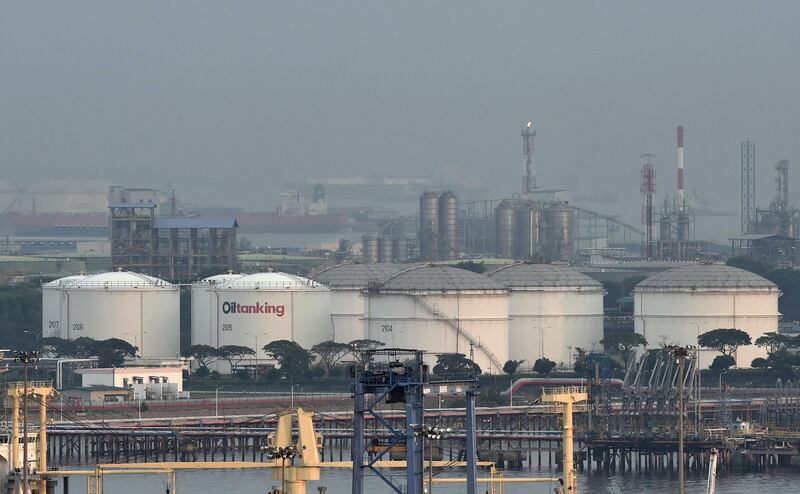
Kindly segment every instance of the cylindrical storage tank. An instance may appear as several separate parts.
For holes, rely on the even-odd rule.
[[[587,351],[602,351],[603,327],[603,302],[604,290],[602,284],[584,274],[565,266],[542,264],[519,263],[498,268],[488,273],[488,277],[510,290],[509,301],[509,359],[522,360],[532,364],[538,359],[544,357],[556,362],[571,365],[570,348],[580,347]]]
[[[378,238],[371,236],[364,236],[362,239],[362,258],[365,263],[375,263],[379,262],[379,242]]]
[[[446,191],[440,195],[438,209],[440,237],[440,252],[439,256],[441,260],[449,260],[458,258],[458,199],[455,193],[451,191]]]
[[[507,201],[501,201],[495,210],[495,218],[497,245],[497,255],[502,258],[511,259],[514,255],[515,236],[514,225],[515,214],[513,205]]]
[[[212,346],[239,345],[257,350],[256,359],[268,359],[262,348],[273,340],[291,340],[308,350],[317,343],[329,340],[333,337],[330,322],[330,294],[327,287],[303,277],[277,272],[268,272],[249,275],[209,287],[213,309],[210,315]]]
[[[87,275],[76,275],[61,278],[42,285],[42,337],[60,337],[60,328],[62,317],[62,312],[66,309],[62,307],[62,298],[61,293],[63,289],[77,281],[87,277]]]
[[[678,216],[677,227],[677,240],[680,242],[685,242],[690,240],[690,219],[688,215],[683,214]]]
[[[555,260],[568,260],[572,258],[573,247],[572,228],[572,210],[566,205],[557,204],[549,207],[544,210],[543,217],[547,231],[547,243],[550,251],[549,253]]]
[[[515,257],[520,259],[531,257],[539,252],[541,211],[530,204],[525,204],[515,210]]]
[[[395,237],[393,240],[393,244],[394,260],[401,263],[408,261],[408,240],[404,237]]]
[[[391,347],[426,350],[426,363],[432,366],[436,363],[436,353],[460,353],[468,356],[473,353],[475,361],[485,373],[501,373],[503,364],[508,360],[508,290],[485,276],[467,270],[443,266],[422,265],[403,270],[368,291],[365,313],[368,339],[383,341],[387,347]]]
[[[62,311],[59,327],[60,338],[72,340],[82,337],[103,340],[114,338],[122,339],[139,348],[138,355],[144,358],[174,358],[180,354],[180,295],[178,286],[146,275],[131,272],[117,271],[87,276],[66,285],[60,289]]]
[[[192,328],[191,345],[203,345],[216,346],[216,325],[211,323],[216,318],[215,314],[216,308],[215,290],[246,275],[241,274],[230,273],[211,276],[191,285],[191,324]]]
[[[660,228],[660,234],[659,239],[663,242],[667,242],[672,240],[672,224],[670,216],[662,216],[659,222]]]
[[[635,331],[643,335],[651,348],[658,348],[664,344],[697,345],[699,335],[715,329],[733,328],[748,332],[753,342],[766,332],[777,332],[780,315],[778,308],[779,289],[775,284],[760,276],[738,268],[715,264],[711,265],[693,265],[672,269],[652,276],[639,283],[633,290]],[[754,344],[740,347],[734,356],[738,367],[748,368],[755,357],[766,357],[766,351]],[[719,353],[703,349],[700,354],[700,367],[708,367]]]
[[[384,236],[378,238],[379,251],[379,255],[378,262],[391,262],[394,260],[393,245],[393,238]]]
[[[365,307],[365,296],[363,292],[370,287],[380,283],[401,270],[410,267],[397,264],[381,263],[368,264],[352,263],[344,263],[320,270],[310,277],[315,281],[323,284],[330,289],[330,322],[333,341],[344,343],[348,343],[354,340],[368,338],[364,321]]]
[[[420,255],[423,260],[434,260],[438,254],[439,222],[439,192],[426,191],[421,195],[420,202],[420,229],[419,233]]]

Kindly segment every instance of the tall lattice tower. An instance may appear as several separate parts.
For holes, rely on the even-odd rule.
[[[748,140],[741,143],[741,226],[742,234],[753,233],[756,228],[756,206],[755,189],[756,185],[755,178],[756,157],[755,142]]]
[[[642,155],[643,165],[641,173],[641,192],[644,197],[644,203],[642,215],[642,221],[646,228],[645,258],[649,259],[653,259],[655,250],[655,238],[654,209],[653,200],[656,189],[655,172],[654,166],[652,162],[655,155],[649,154]]]
[[[523,166],[522,189],[522,194],[523,198],[528,199],[532,191],[536,186],[535,180],[534,143],[535,132],[532,128],[532,123],[530,120],[522,131],[523,143]]]

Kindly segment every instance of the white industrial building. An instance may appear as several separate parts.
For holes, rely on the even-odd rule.
[[[380,283],[403,269],[407,269],[411,266],[389,263],[344,263],[322,269],[313,275],[312,279],[325,285],[330,289],[330,322],[332,329],[333,340],[342,343],[348,343],[354,340],[368,338],[364,319],[366,298],[364,291],[370,286]]]
[[[137,401],[146,400],[166,400],[184,398],[188,398],[188,393],[183,392],[183,367],[126,367],[124,368],[103,368],[81,369],[76,372],[81,375],[83,387],[88,388],[99,386],[105,386],[132,390],[132,398]]]
[[[455,267],[419,265],[401,271],[376,286],[370,287],[365,312],[368,337],[392,347],[421,349],[430,353],[426,358],[429,365],[435,364],[437,353],[460,353],[471,356],[485,373],[499,373],[508,358],[508,289],[485,276]]]
[[[584,274],[566,266],[522,262],[500,267],[488,273],[488,277],[510,290],[509,299],[509,359],[525,361],[532,364],[536,359],[544,357],[559,363],[571,363],[570,350],[579,347],[588,351],[601,350],[600,342],[603,338],[603,300],[604,290],[602,284]]]
[[[330,319],[330,293],[327,287],[303,277],[277,272],[268,272],[243,276],[225,275],[201,282],[193,286],[193,304],[192,308],[193,330],[193,344],[207,344],[217,348],[226,345],[242,345],[258,351],[257,359],[269,358],[263,352],[264,345],[277,340],[291,340],[308,349],[315,344],[332,338]]]
[[[699,334],[721,328],[736,328],[748,333],[754,341],[764,333],[777,331],[780,315],[778,308],[779,289],[776,285],[760,276],[738,268],[715,264],[685,266],[654,275],[639,283],[633,290],[635,330],[646,338],[650,348],[657,348],[663,344],[696,345]],[[735,356],[738,367],[749,367],[752,360],[757,357],[766,357],[766,351],[754,345],[739,348]],[[701,350],[700,366],[707,367],[719,353]]]
[[[133,272],[116,271],[81,277],[69,277],[43,285],[43,322],[42,335],[72,340],[83,337],[99,340],[115,338],[124,340],[139,348],[139,356],[146,358],[175,358],[180,352],[179,287],[162,280]]]

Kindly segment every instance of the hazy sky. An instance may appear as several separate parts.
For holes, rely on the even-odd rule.
[[[257,209],[273,209],[281,183],[315,174],[432,174],[449,167],[480,176],[497,192],[518,190],[520,167],[520,128],[529,118],[536,122],[540,184],[573,187],[579,194],[604,189],[616,190],[622,203],[607,208],[638,225],[640,153],[656,153],[659,192],[674,188],[674,127],[681,122],[686,128],[687,183],[707,195],[715,209],[739,210],[739,141],[750,136],[757,141],[760,204],[773,195],[772,166],[781,157],[800,165],[800,54],[800,1],[776,1],[448,2],[246,2],[154,1],[114,2],[104,1],[0,2],[0,164],[4,179],[23,186],[42,176],[93,176],[133,185],[162,186],[170,181],[190,199]],[[799,172],[792,172],[791,184],[797,187]]]

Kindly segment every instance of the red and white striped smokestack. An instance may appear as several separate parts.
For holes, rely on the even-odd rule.
[[[684,129],[682,125],[677,127],[677,198],[677,206],[679,212],[685,212],[684,173]]]

